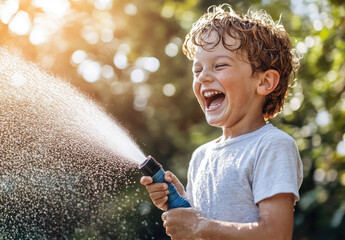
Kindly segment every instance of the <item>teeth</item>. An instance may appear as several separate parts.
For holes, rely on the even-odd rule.
[[[220,91],[208,91],[203,93],[204,97],[208,98],[218,94],[222,94],[221,93]]]

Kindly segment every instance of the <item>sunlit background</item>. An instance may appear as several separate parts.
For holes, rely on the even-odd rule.
[[[198,146],[218,136],[220,131],[207,125],[192,92],[191,64],[180,50],[185,36],[194,21],[212,4],[219,4],[223,1],[189,0],[169,0],[165,1],[147,0],[0,0],[0,44],[13,52],[18,52],[29,61],[33,61],[52,74],[60,76],[96,101],[125,126],[146,154],[154,155],[166,169],[172,170],[185,184],[188,162],[192,152]],[[291,36],[293,44],[303,56],[301,67],[282,113],[272,122],[294,137],[300,150],[304,165],[304,182],[301,189],[301,200],[296,207],[294,239],[345,239],[345,85],[345,3],[341,0],[298,0],[282,1],[268,0],[238,1],[228,0],[237,12],[246,12],[251,5],[253,9],[265,9],[276,21],[280,18]],[[149,209],[145,208],[142,213],[154,216],[146,221],[146,228],[152,230],[139,234],[138,239],[164,239],[164,231],[161,226],[160,212],[153,207],[144,191],[140,191],[135,195],[128,196],[134,201],[138,198],[146,199]],[[115,236],[91,233],[99,239]],[[21,86],[23,79],[19,77],[13,83]],[[132,189],[140,188],[135,180]],[[128,226],[132,226],[128,218]]]

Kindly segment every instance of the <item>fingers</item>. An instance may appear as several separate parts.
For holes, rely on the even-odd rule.
[[[150,197],[155,205],[159,207],[160,208],[162,208],[166,202],[167,202],[168,198],[169,191],[165,190],[167,191],[154,192],[150,193]]]
[[[146,186],[147,185],[153,183],[153,179],[151,177],[147,176],[143,176],[140,178],[140,182],[141,184]]]
[[[167,211],[167,206],[168,208],[167,203],[168,198],[166,195],[165,197],[157,199],[152,199],[153,202],[155,206],[165,211],[166,209]]]
[[[161,209],[165,211],[168,207],[167,203],[168,199],[168,196],[167,196],[169,192],[167,191],[163,191],[165,192],[156,192],[150,193],[150,197],[155,206],[156,206]]]
[[[167,235],[171,237],[172,240],[173,240],[171,233],[173,232],[173,227],[169,226],[169,223],[167,217],[168,219],[168,214],[169,214],[168,212],[164,212],[161,216],[161,218],[163,221],[163,226],[165,229]]]
[[[167,216],[168,213],[166,212],[164,212],[161,216],[162,221],[164,222],[166,220]]]
[[[202,222],[200,213],[194,209],[190,208],[175,208],[169,210],[165,212],[160,216],[163,221],[163,225],[166,231],[166,234],[170,236],[172,240],[173,239],[187,239],[185,240],[200,239],[195,236],[197,233],[195,228],[201,227],[203,225],[198,225]]]
[[[168,182],[172,182],[174,178],[176,179],[175,175],[171,172],[170,171],[166,171],[164,177],[164,179]]]
[[[165,183],[157,183],[153,184],[150,184],[146,185],[146,188],[149,193],[161,191],[165,191],[168,190],[168,185]]]
[[[179,194],[183,196],[184,194],[184,188],[180,181],[178,179],[172,172],[168,171],[166,171],[164,177],[166,182],[170,182],[173,183],[173,184],[176,188]]]
[[[159,199],[163,199],[161,198],[168,197],[166,196],[170,193],[169,192],[168,190],[164,191],[161,191],[148,193],[150,194],[150,198],[153,199],[157,200]]]
[[[163,226],[166,230],[166,234],[169,235],[169,233],[167,229],[167,220],[166,222],[167,217],[167,213],[165,211],[161,216],[161,218],[163,222]]]
[[[147,176],[143,176],[142,178],[141,176],[140,183],[145,186],[146,186],[146,188],[149,193],[159,191],[164,191],[168,189],[168,185],[165,183],[154,183],[153,185],[153,180],[152,178]]]
[[[172,182],[176,187],[180,187],[180,184],[182,187],[182,185],[178,179],[172,172],[168,171],[167,170],[164,177],[167,182]]]
[[[169,194],[168,187],[169,186],[165,183],[153,183],[152,177],[145,176],[141,177],[140,182],[142,185],[146,186],[146,188],[149,193],[151,199],[155,206],[165,211],[166,210],[168,209],[167,201],[168,199],[167,195]]]

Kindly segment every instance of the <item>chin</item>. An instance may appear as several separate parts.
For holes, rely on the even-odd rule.
[[[206,116],[206,120],[208,124],[214,127],[222,127],[222,124],[221,124],[217,121],[210,119],[207,118],[207,116]]]

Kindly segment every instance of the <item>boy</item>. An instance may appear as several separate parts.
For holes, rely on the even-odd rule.
[[[224,4],[217,7],[213,6],[193,26],[184,43],[183,50],[189,59],[194,60],[193,69],[194,77],[193,90],[210,126],[222,127],[223,133],[221,137],[203,145],[194,152],[189,166],[186,193],[180,181],[169,171],[165,176],[166,181],[173,182],[180,194],[186,197],[192,204],[193,208],[178,208],[167,211],[161,215],[166,232],[174,239],[291,239],[293,230],[293,215],[295,202],[299,200],[298,190],[302,181],[302,163],[294,140],[285,133],[266,122],[280,112],[286,98],[292,75],[297,70],[299,59],[295,56],[287,33],[281,25],[273,22],[272,18],[263,12],[249,12],[243,16],[236,14],[229,5]],[[154,204],[163,210],[167,210],[167,184],[153,184],[151,177],[142,177],[141,182],[147,189]]]

